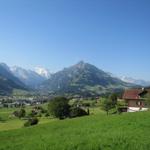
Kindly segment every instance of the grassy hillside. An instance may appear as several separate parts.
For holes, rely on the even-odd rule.
[[[150,149],[150,112],[141,112],[139,113],[131,113],[120,115],[111,115],[107,117],[104,113],[98,113],[97,115],[93,115],[86,117],[74,119],[70,119],[61,121],[56,121],[44,124],[39,125],[34,127],[17,129],[18,130],[0,131],[0,150],[43,150],[146,150]]]
[[[20,108],[0,108],[0,131],[3,131],[16,129],[23,128],[24,124],[26,121],[26,120],[15,118],[17,117],[12,116],[12,113],[15,111],[20,110]],[[40,124],[51,122],[57,119],[50,119],[46,117],[40,117],[39,119],[40,123],[39,121]],[[32,108],[33,107],[29,106],[25,108],[26,112],[27,113],[31,112]],[[44,108],[47,108],[47,104],[45,104],[41,106]]]
[[[0,110],[0,131],[4,131],[17,129],[25,127],[24,126],[24,122],[25,124],[26,120],[20,119],[17,118],[12,116],[12,113],[15,111],[20,110],[20,108],[3,108],[1,109]],[[38,118],[39,120],[39,124],[49,123],[55,121],[59,120],[58,119],[51,117],[44,117],[44,114],[43,116]],[[101,113],[99,114],[105,113],[98,108],[91,108],[90,111],[93,114],[97,114]],[[31,112],[32,108],[33,107],[28,106],[30,107],[26,107],[25,109],[27,113]],[[47,104],[41,106],[44,108],[47,108]]]

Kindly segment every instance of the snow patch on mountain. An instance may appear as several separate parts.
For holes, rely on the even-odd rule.
[[[49,79],[51,76],[51,74],[49,70],[41,67],[36,67],[35,70],[35,72],[41,76],[47,78],[45,79]]]

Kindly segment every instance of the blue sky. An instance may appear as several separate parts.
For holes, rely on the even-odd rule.
[[[76,63],[81,60],[91,63],[102,69],[113,73],[117,75],[122,75],[150,80],[150,8],[150,0],[12,0],[0,0],[0,62],[4,62],[11,66],[16,65],[27,68],[33,68],[36,66],[42,66],[47,68],[54,72]]]

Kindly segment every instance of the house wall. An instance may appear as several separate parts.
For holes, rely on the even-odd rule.
[[[145,111],[149,109],[144,106],[145,105],[144,102],[140,100],[127,100],[127,103],[128,103],[128,110],[127,110],[129,112]],[[140,103],[139,102],[140,102]],[[139,105],[140,104],[140,105]]]
[[[128,102],[128,107],[138,107],[139,109],[140,107],[144,107],[144,102],[139,100],[128,100],[127,102]],[[139,102],[141,102],[139,103]],[[140,104],[140,105],[139,105]]]

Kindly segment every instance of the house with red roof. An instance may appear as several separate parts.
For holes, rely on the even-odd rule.
[[[144,96],[148,93],[150,93],[150,90],[147,90],[143,88],[141,89],[133,89],[125,90],[124,95],[123,93],[123,98],[127,103],[128,107],[127,111],[130,112],[144,111],[148,110],[148,109],[145,104],[144,100]]]

